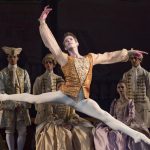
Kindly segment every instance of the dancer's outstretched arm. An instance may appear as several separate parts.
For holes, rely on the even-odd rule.
[[[124,62],[128,61],[129,57],[135,53],[142,53],[140,52],[144,53],[144,52],[139,50],[135,50],[131,49],[132,50],[123,49],[121,50],[110,52],[106,52],[102,54],[100,53],[97,54],[91,53],[93,58],[93,63],[94,65],[99,64],[110,64],[120,62]]]
[[[120,62],[124,62],[128,61],[128,51],[127,49],[123,49],[121,50],[110,52],[106,52],[102,54],[100,53],[97,54],[91,53],[93,58],[93,63],[94,65],[99,64],[110,64]]]
[[[66,64],[68,56],[67,54],[63,53],[57,42],[50,29],[47,25],[46,23],[46,19],[51,10],[53,9],[49,8],[49,6],[46,6],[43,11],[39,19],[40,23],[39,29],[41,37],[45,45],[55,57],[58,63],[62,66]]]

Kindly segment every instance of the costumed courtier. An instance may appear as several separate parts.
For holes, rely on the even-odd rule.
[[[3,102],[1,103],[0,124],[1,127],[7,129],[5,130],[6,136],[6,140],[9,150],[14,150],[15,143],[14,138],[15,140],[14,134],[16,129],[18,133],[17,144],[17,146],[18,150],[23,150],[24,145],[26,138],[26,127],[31,124],[30,123],[30,118],[28,110],[30,108],[30,104],[29,104],[25,102],[20,102],[6,101],[8,102]],[[19,58],[19,55],[22,50],[22,48],[7,47],[2,47],[3,51],[9,56],[7,58],[8,62],[8,66],[2,70],[0,72],[0,89],[1,93],[14,94],[26,93],[30,93],[31,87],[29,76],[27,71],[19,67],[18,67],[17,63]]]
[[[137,52],[132,54],[129,59],[132,65],[132,68],[126,72],[125,72],[123,76],[123,80],[125,80],[127,85],[127,94],[129,99],[133,99],[135,104],[135,108],[137,117],[141,117],[139,118],[146,124],[149,129],[150,127],[150,73],[142,67],[141,68],[141,63],[143,59],[143,53],[145,54],[145,52],[138,52],[137,50]]]

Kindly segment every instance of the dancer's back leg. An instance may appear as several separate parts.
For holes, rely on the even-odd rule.
[[[132,137],[135,141],[135,142],[139,142],[141,140],[149,144],[150,144],[150,139],[149,139],[143,134],[139,132],[132,129],[120,121],[111,116],[109,113],[101,109],[99,106],[94,100],[90,99],[84,99],[86,100],[82,100],[76,104],[75,109],[90,116],[100,120],[110,127],[111,128],[115,130],[118,130]]]

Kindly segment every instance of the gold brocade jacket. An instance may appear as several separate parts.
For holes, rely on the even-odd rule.
[[[64,81],[61,76],[59,76],[53,73],[54,72],[50,73],[49,73],[46,71],[45,73],[38,77],[36,79],[33,86],[33,94],[37,95],[43,93],[49,92],[56,91],[59,85],[63,82],[64,82]],[[35,123],[38,124],[42,123],[44,121],[49,119],[49,115],[50,117],[52,113],[53,115],[53,106],[56,106],[51,104],[46,103],[42,103],[40,104],[36,104],[35,107],[37,111],[36,117],[35,119]]]
[[[28,108],[29,109],[31,105],[25,102],[16,102],[9,101],[5,102],[1,102],[0,107],[0,127],[11,127],[14,122],[22,120],[20,121],[22,121],[26,124],[24,125],[30,125],[31,121],[30,120],[29,112]],[[16,85],[14,86],[12,82],[12,73],[8,67],[7,67],[0,71],[0,92],[3,93],[11,94],[22,93],[30,93],[31,87],[29,76],[26,70],[23,69],[19,67],[17,67],[16,73],[18,81],[18,85]]]
[[[83,93],[85,98],[89,98],[90,86],[92,78],[93,61],[92,56],[90,53],[83,58],[79,59],[69,56],[68,57],[68,61],[66,65],[62,67],[62,70],[64,74],[65,78],[65,85],[64,83],[61,87],[61,91],[67,95],[71,96],[76,98],[78,95],[81,88],[83,89]],[[81,78],[84,77],[84,79]]]

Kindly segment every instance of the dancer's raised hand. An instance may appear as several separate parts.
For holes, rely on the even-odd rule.
[[[53,9],[49,7],[49,5],[48,5],[46,6],[45,6],[43,11],[42,12],[40,18],[39,16],[39,21],[45,21],[48,15],[52,10]]]

